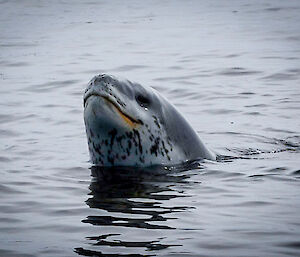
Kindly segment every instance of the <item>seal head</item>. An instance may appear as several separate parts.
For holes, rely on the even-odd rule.
[[[84,95],[84,116],[90,156],[93,164],[101,166],[135,166],[144,167],[154,165],[169,165],[178,164],[186,161],[205,158],[215,160],[215,155],[208,150],[203,144],[196,133],[175,107],[171,104],[155,90],[127,80],[120,80],[113,76],[103,74],[94,77],[89,83]]]

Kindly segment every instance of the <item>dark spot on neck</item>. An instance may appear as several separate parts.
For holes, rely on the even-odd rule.
[[[114,140],[117,134],[117,132],[116,128],[112,129],[108,134],[111,136],[110,145],[112,147],[114,143]]]
[[[138,142],[138,147],[141,154],[143,150],[141,142],[141,138],[138,130],[133,129],[134,135],[136,138],[137,136],[137,142],[138,140],[137,144]]]
[[[158,136],[155,140],[153,145],[151,146],[150,151],[151,154],[155,154],[156,156],[158,155],[158,151],[159,147],[160,139]]]

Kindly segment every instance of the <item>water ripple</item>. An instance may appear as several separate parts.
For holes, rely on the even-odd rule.
[[[225,69],[217,73],[218,75],[233,76],[242,76],[258,74],[263,73],[260,71],[248,70],[244,68],[240,67],[234,67],[226,69]]]

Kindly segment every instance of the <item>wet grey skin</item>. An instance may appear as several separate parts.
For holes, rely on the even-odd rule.
[[[84,119],[90,156],[92,163],[99,166],[122,166],[145,167],[153,165],[173,165],[196,159],[206,159],[215,160],[216,156],[207,149],[201,141],[197,134],[176,108],[154,89],[126,80],[120,80],[113,76],[103,74],[94,77],[89,83],[84,94]]]

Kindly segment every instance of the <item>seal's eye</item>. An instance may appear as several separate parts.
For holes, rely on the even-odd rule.
[[[141,107],[148,107],[150,104],[150,100],[146,97],[142,95],[137,95],[136,98],[136,100]]]

